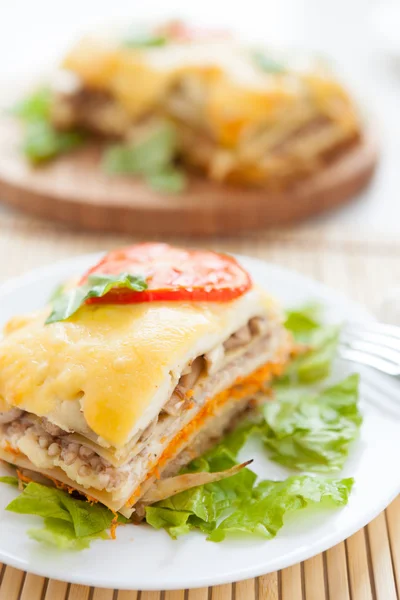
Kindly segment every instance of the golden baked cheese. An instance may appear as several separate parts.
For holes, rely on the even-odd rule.
[[[71,319],[45,325],[46,311],[10,323],[0,344],[0,409],[17,407],[40,417],[45,417],[66,430],[88,433],[88,426],[107,446],[120,447],[127,443],[134,433],[150,421],[153,414],[157,415],[175,387],[182,371],[189,362],[220,344],[256,314],[266,314],[271,300],[261,291],[254,288],[241,297],[228,303],[158,302],[124,305],[83,306]]]

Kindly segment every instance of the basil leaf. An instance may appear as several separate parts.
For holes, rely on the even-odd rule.
[[[141,48],[162,47],[168,43],[167,37],[161,35],[141,34],[135,34],[137,35],[130,36],[122,41],[122,47],[129,48]]]
[[[55,301],[56,299],[57,298],[63,294],[65,290],[65,283],[61,283],[55,287],[49,298],[49,302],[51,303]]]
[[[126,273],[117,275],[105,274],[94,274],[89,276],[86,283],[81,286],[70,289],[56,297],[53,302],[52,311],[46,321],[47,324],[67,319],[75,313],[84,303],[88,298],[105,296],[111,290],[117,288],[123,288],[138,292],[144,291],[148,287],[145,279],[141,276],[137,276]]]
[[[281,74],[287,71],[284,65],[270,56],[261,51],[257,51],[253,53],[253,60],[257,67],[258,67],[263,71],[272,74]]]

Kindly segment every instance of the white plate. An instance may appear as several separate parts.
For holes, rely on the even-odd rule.
[[[146,526],[128,526],[119,528],[116,541],[99,541],[81,553],[59,552],[42,547],[27,537],[26,530],[40,522],[38,518],[11,514],[2,510],[17,492],[5,485],[0,486],[0,561],[18,568],[44,576],[89,585],[125,589],[160,590],[215,585],[256,576],[283,568],[308,558],[338,543],[362,527],[387,506],[400,490],[400,478],[393,461],[400,455],[399,423],[385,412],[362,400],[364,419],[360,439],[353,449],[342,476],[355,476],[356,484],[348,505],[339,510],[299,513],[286,524],[275,539],[270,541],[255,539],[228,540],[218,544],[207,542],[201,534],[193,533],[173,542],[164,531],[156,531]],[[241,262],[252,272],[253,277],[286,305],[296,305],[312,300],[322,301],[327,308],[327,319],[335,321],[346,319],[370,321],[373,317],[362,307],[347,300],[332,290],[299,274],[253,259],[242,257]],[[2,287],[0,291],[0,325],[14,314],[42,307],[55,286],[68,277],[80,273],[97,259],[97,255],[76,258],[47,268],[37,270]],[[244,450],[244,454],[255,459],[257,473],[264,478],[286,478],[288,471],[268,461],[262,449],[254,445]],[[337,364],[335,377],[345,377],[351,369],[347,365]],[[373,399],[379,404],[381,399],[378,391]]]

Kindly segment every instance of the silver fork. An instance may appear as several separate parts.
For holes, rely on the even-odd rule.
[[[352,361],[373,369],[362,369],[362,383],[366,399],[395,417],[400,419],[400,327],[388,324],[372,323],[364,324],[346,323],[341,334],[339,344],[339,356],[346,361]]]
[[[384,324],[375,323],[358,325],[354,323],[347,323],[343,329],[341,335],[339,349],[339,353],[344,359],[360,363],[374,368],[390,376],[400,379],[400,327]]]

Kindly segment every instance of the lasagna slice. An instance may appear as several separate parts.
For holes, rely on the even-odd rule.
[[[274,52],[244,46],[232,38],[219,33],[204,35],[188,29],[181,24],[171,24],[143,32],[130,40],[116,37],[88,36],[74,46],[63,60],[63,69],[68,75],[68,84],[56,90],[52,108],[53,125],[60,130],[82,128],[102,137],[121,140],[128,145],[142,143],[152,135],[157,124],[166,122],[173,127],[177,138],[176,159],[214,180],[269,188],[287,186],[320,170],[326,163],[361,140],[361,124],[357,109],[346,91],[320,60],[294,56],[281,56]]]
[[[71,317],[46,324],[49,308],[27,316],[14,318],[6,327],[4,339],[0,343],[0,458],[7,462],[39,473],[79,491],[128,516],[158,479],[176,474],[182,466],[210,447],[247,411],[255,407],[255,393],[268,388],[273,378],[281,373],[288,360],[291,344],[278,307],[265,292],[249,282],[248,289],[233,299],[221,301],[199,301],[170,296],[164,288],[154,291],[167,299],[126,302],[105,296],[102,303],[84,303]],[[164,245],[148,245],[160,247],[152,259],[152,275],[146,279],[160,287],[160,280],[170,268],[164,259],[170,248]],[[183,289],[195,297],[200,288],[189,287],[176,284],[172,291]],[[210,281],[219,274],[208,267],[207,276]],[[201,294],[210,293],[210,288],[201,287]]]

